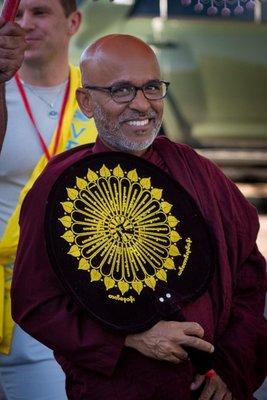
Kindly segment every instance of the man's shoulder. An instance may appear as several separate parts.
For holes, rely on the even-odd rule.
[[[154,146],[159,153],[163,155],[163,154],[167,156],[167,158],[171,158],[177,161],[179,160],[190,166],[194,165],[195,163],[199,165],[205,167],[206,164],[213,163],[208,159],[199,154],[196,150],[189,145],[184,143],[176,142],[170,139],[165,136],[158,136],[154,142]]]

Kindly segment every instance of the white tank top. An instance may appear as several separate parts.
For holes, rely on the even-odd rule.
[[[13,79],[6,84],[6,95],[8,115],[8,119],[7,130],[0,158],[0,238],[17,203],[20,192],[23,187],[29,178],[33,170],[43,153],[34,128],[25,110],[21,97],[14,79]],[[54,110],[60,113],[67,82],[60,85],[51,87],[37,87],[24,84],[24,88],[34,116],[37,125],[47,145],[50,141],[57,124],[57,116],[53,119],[48,115],[51,110],[49,103],[54,102]]]

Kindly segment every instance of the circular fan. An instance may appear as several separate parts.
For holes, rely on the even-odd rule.
[[[50,193],[46,210],[46,243],[52,266],[70,294],[89,314],[110,328],[131,332],[141,331],[150,327],[161,318],[167,319],[185,304],[200,295],[206,288],[215,264],[209,231],[194,201],[178,183],[156,166],[141,158],[122,153],[113,152],[93,155],[81,160],[65,170],[57,180]]]

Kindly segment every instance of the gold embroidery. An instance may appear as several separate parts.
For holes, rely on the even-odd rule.
[[[125,303],[129,302],[133,303],[135,302],[135,298],[132,296],[127,297],[123,297],[119,295],[113,295],[109,294],[108,296],[109,298],[117,301],[121,301]]]
[[[186,251],[184,255],[183,254],[184,259],[182,264],[178,269],[178,275],[180,276],[183,272],[185,268],[189,258],[189,256],[191,252],[191,248],[192,240],[189,238],[187,238],[186,241],[187,245],[186,243],[185,249]]]
[[[172,205],[163,199],[163,189],[152,187],[150,178],[139,177],[136,170],[124,171],[119,164],[114,169],[110,169],[104,164],[99,171],[88,170],[86,177],[76,177],[74,187],[66,189],[67,195],[64,201],[60,203],[65,215],[58,219],[65,229],[61,237],[69,243],[68,255],[77,258],[77,269],[88,271],[91,282],[99,282],[104,285],[107,291],[116,288],[121,295],[108,295],[109,298],[119,301],[135,301],[134,297],[121,297],[130,290],[139,295],[145,287],[154,291],[158,281],[167,281],[168,270],[175,270],[175,258],[181,255],[177,243],[182,239],[176,229],[179,223],[178,219],[171,214]],[[181,275],[189,258],[190,246],[187,239],[186,252],[182,266],[178,269],[178,275]]]

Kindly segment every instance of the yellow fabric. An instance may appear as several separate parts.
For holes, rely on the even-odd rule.
[[[16,207],[8,222],[4,233],[0,241],[0,353],[9,354],[14,324],[11,315],[11,307],[10,292],[12,273],[12,269],[18,243],[19,235],[19,216],[22,202],[35,181],[46,165],[47,161],[43,155],[35,167],[29,180],[22,190]],[[97,132],[93,120],[89,120],[83,117],[79,110],[75,97],[76,88],[80,86],[80,73],[78,67],[70,66],[70,93],[63,120],[61,137],[57,152],[57,154],[69,148],[87,143],[94,142],[96,138]],[[53,148],[55,139],[55,132],[49,146],[50,154]]]

